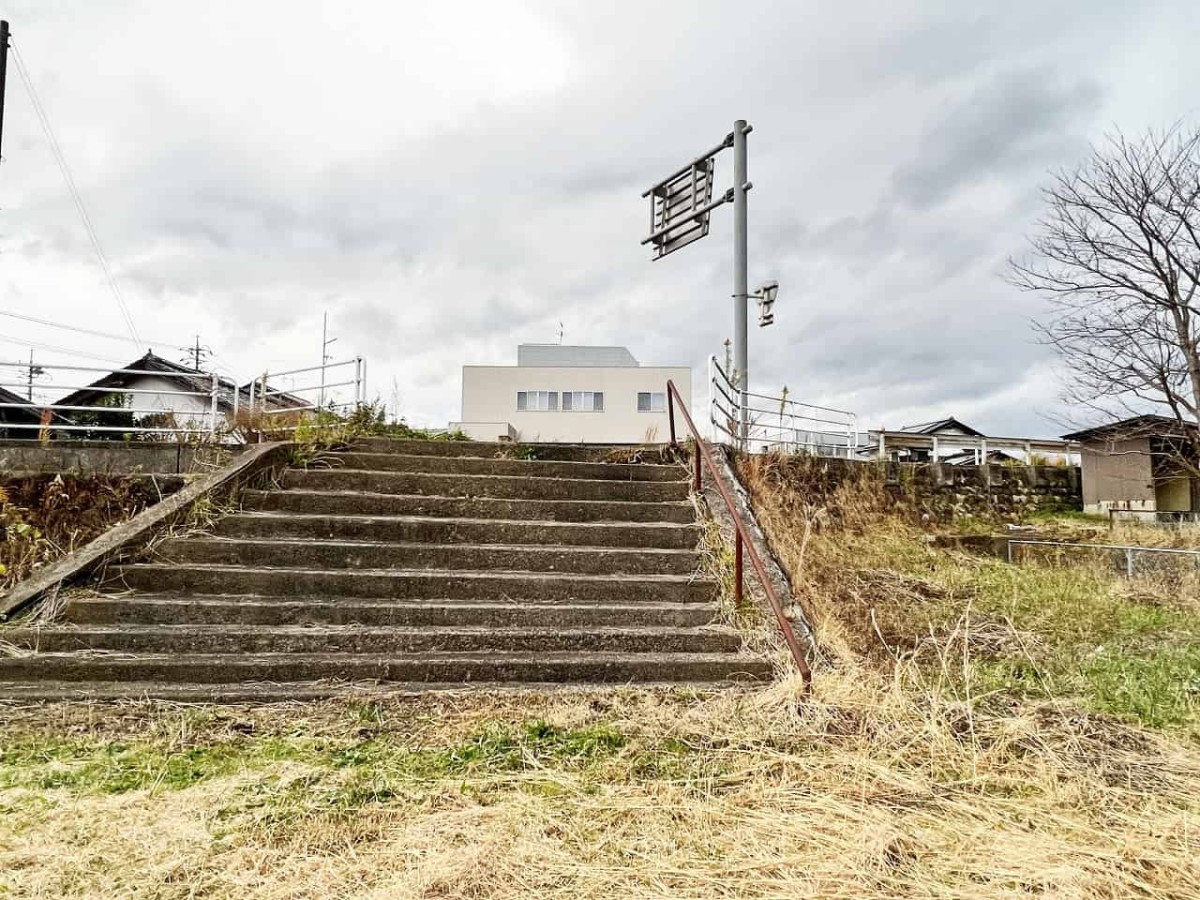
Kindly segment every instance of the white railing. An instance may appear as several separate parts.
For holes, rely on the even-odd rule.
[[[67,392],[64,399],[81,390],[94,391],[108,402],[99,404],[66,404],[59,402],[41,402],[33,397],[29,380],[7,380],[3,373],[12,368],[25,368],[24,364],[0,364],[0,386],[12,393],[27,391],[25,402],[0,402],[0,411],[24,411],[32,421],[22,422],[10,413],[0,421],[0,430],[11,432],[24,431],[61,433],[75,437],[90,434],[129,434],[152,438],[164,438],[181,435],[216,435],[223,423],[219,412],[223,388],[237,396],[232,382],[223,382],[216,373],[175,373],[145,369],[111,369],[87,366],[55,365],[38,366],[39,376],[67,373],[68,383],[54,381],[54,392]],[[77,378],[76,373],[101,373],[105,375],[131,375],[177,381],[179,375],[196,383],[196,390],[165,388],[137,388],[69,383]]]
[[[741,394],[714,356],[709,359],[709,419],[712,440],[723,441],[744,450],[765,449],[822,456],[853,457],[859,442],[857,418],[852,412],[754,392],[745,392],[745,434],[741,426],[742,411]]]
[[[294,431],[304,415],[321,409],[340,417],[365,402],[366,362],[361,356],[346,360],[263,375],[245,387],[215,373],[148,368],[111,369],[92,366],[37,365],[37,378],[50,378],[50,383],[34,383],[30,377],[12,377],[12,369],[30,371],[25,363],[0,363],[0,421],[0,433],[15,437],[70,438],[108,438],[128,436],[140,440],[207,440],[235,442],[243,439],[239,412],[245,408],[270,422],[270,431]],[[162,386],[134,386],[98,384],[108,376],[133,376],[163,382]],[[284,389],[270,382],[306,374],[311,382]],[[278,424],[269,418],[289,413],[295,414],[295,420]],[[64,403],[79,391],[87,391],[91,396]],[[60,399],[46,399],[51,391]]]
[[[360,356],[350,359],[313,366],[271,373],[266,371],[250,385],[249,399],[250,407],[267,416],[323,411],[338,414],[350,412],[366,401],[366,360]],[[305,375],[317,382],[297,387],[279,388],[271,386],[271,379],[294,378],[299,375]],[[284,425],[275,430],[294,430],[298,425]],[[353,387],[349,400],[342,388]]]

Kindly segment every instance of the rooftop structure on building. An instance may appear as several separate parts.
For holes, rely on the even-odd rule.
[[[626,347],[546,344],[523,344],[518,347],[516,366],[463,366],[462,420],[450,424],[476,440],[618,444],[660,443],[669,440],[666,394],[667,380],[673,380],[685,398],[691,393],[691,368],[684,366],[643,366]]]

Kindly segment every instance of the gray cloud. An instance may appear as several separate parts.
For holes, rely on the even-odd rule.
[[[922,136],[914,159],[895,172],[893,189],[900,198],[918,207],[931,207],[947,200],[972,182],[986,177],[1001,178],[1025,171],[1040,162],[1080,152],[1079,140],[1071,141],[1076,123],[1095,111],[1101,99],[1102,89],[1093,81],[1068,81],[1054,68],[1041,68],[1004,72],[958,97]]]
[[[1156,48],[1186,41],[1171,19],[1189,8],[1167,1],[1152,10],[1022,2],[982,10],[959,3],[894,3],[863,11],[789,2],[475,4],[459,10],[409,4],[357,4],[353,15],[330,3],[215,3],[200,23],[185,3],[142,0],[71,7],[18,0],[10,18],[140,326],[148,333],[202,337],[241,373],[315,360],[322,311],[328,310],[341,349],[367,354],[376,391],[388,399],[394,378],[411,420],[439,424],[457,416],[461,364],[513,361],[517,341],[552,340],[562,320],[569,341],[628,344],[641,360],[702,366],[730,333],[730,210],[716,212],[710,238],[658,263],[639,245],[648,217],[639,193],[658,177],[721,139],[739,115],[751,120],[752,280],[777,277],[783,285],[775,328],[751,334],[754,383],[767,388],[787,383],[798,398],[853,406],[867,421],[897,423],[966,409],[990,430],[1046,432],[1046,350],[1031,341],[1027,321],[1038,305],[997,278],[1038,212],[1036,188],[1050,168],[1071,164],[1103,128],[1156,125],[1120,91],[1130,64],[1157,70]],[[11,79],[4,165],[0,167],[0,308],[29,304],[55,318],[120,331],[120,322],[20,88]],[[1168,108],[1189,109],[1189,73],[1175,68]],[[727,154],[718,163],[718,184],[729,180]],[[326,36],[314,55],[312,28]]]

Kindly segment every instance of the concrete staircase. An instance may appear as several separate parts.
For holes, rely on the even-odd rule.
[[[742,653],[738,634],[713,622],[717,612],[716,585],[698,576],[698,529],[683,467],[657,462],[612,463],[596,448],[541,446],[535,460],[502,458],[504,444],[365,440],[308,468],[287,470],[278,489],[248,492],[243,511],[221,519],[212,533],[173,538],[158,546],[148,560],[110,570],[100,595],[74,600],[60,624],[0,630],[11,651],[0,656],[0,697],[151,696],[181,699],[259,699],[322,696],[367,687],[397,691],[508,684],[717,682],[770,676],[768,661]]]

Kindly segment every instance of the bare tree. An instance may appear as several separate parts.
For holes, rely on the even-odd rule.
[[[1067,398],[1086,408],[1121,415],[1157,414],[1173,420],[1173,432],[1182,450],[1179,461],[1195,472],[1200,453],[1200,435],[1195,426],[1200,408],[1200,131],[1176,127],[1133,139],[1115,134],[1076,170],[1060,172],[1044,193],[1049,208],[1032,240],[1034,254],[1028,262],[1010,261],[1010,281],[1049,298],[1053,312],[1037,327],[1071,370]]]

